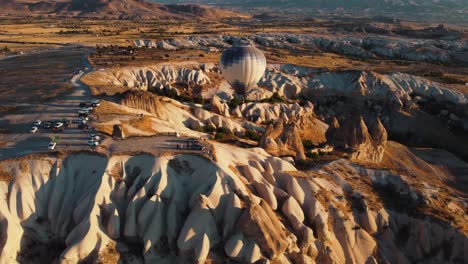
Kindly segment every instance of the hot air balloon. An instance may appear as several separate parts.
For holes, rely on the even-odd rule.
[[[243,46],[234,46],[224,51],[221,57],[220,63],[223,76],[238,93],[243,94],[247,93],[251,89],[257,86],[258,82],[265,72],[266,66],[266,58],[262,51],[250,45],[245,45]]]

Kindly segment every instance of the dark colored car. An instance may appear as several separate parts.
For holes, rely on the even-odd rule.
[[[85,129],[86,130],[90,128],[89,125],[81,123],[79,123],[78,126],[79,129]]]
[[[52,128],[52,122],[48,121],[49,122],[45,122],[43,126],[44,129],[48,129]]]
[[[197,138],[191,138],[187,139],[187,141],[189,144],[192,143],[190,144],[199,143],[199,139]]]
[[[195,150],[203,150],[205,147],[201,145],[197,144],[193,144],[189,146],[190,149]]]
[[[55,127],[53,128],[53,132],[56,133],[63,132],[64,131],[64,127],[62,126],[60,127]]]
[[[83,102],[79,104],[79,107],[85,107],[86,105],[86,103],[83,103]]]

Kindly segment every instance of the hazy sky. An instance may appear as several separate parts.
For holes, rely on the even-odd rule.
[[[284,13],[294,13],[299,12],[312,14],[318,14],[317,10],[350,12],[354,14],[372,16],[376,15],[395,16],[405,19],[426,20],[431,20],[443,22],[447,21],[461,23],[468,23],[468,0],[152,0],[163,3],[199,3],[213,5],[220,7],[241,10],[245,12],[274,11]]]

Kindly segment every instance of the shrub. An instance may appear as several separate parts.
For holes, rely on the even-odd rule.
[[[193,102],[199,104],[204,104],[206,103],[204,98],[200,97],[197,97],[193,99]]]
[[[226,135],[226,134],[222,132],[218,132],[217,134],[216,132],[215,139],[218,140],[222,140]]]
[[[231,110],[236,108],[238,106],[242,104],[242,100],[238,98],[235,97],[231,99],[228,103],[229,106]]]
[[[308,164],[307,160],[303,159],[299,160],[296,160],[295,163],[296,166],[301,167],[308,165]]]
[[[318,153],[312,152],[307,152],[306,156],[316,162],[320,160],[320,155]]]
[[[204,131],[208,133],[211,133],[215,131],[217,129],[212,125],[208,125],[204,127]]]
[[[216,132],[219,133],[228,134],[232,134],[232,133],[229,129],[222,127],[220,127],[216,129]]]
[[[312,141],[310,140],[303,140],[302,143],[304,148],[309,150],[315,147],[314,146],[314,145]]]
[[[280,103],[284,103],[285,101],[286,100],[282,97],[276,92],[275,92],[270,98],[261,100],[261,102],[266,102],[271,104]]]
[[[245,131],[245,137],[251,140],[259,142],[258,141],[260,140],[260,136],[255,130],[249,129]]]

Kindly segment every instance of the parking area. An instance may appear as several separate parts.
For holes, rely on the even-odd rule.
[[[77,116],[87,107],[92,107],[93,103],[93,98],[88,87],[80,81],[81,77],[87,72],[92,70],[87,59],[87,53],[83,51],[81,60],[71,73],[72,77],[70,81],[73,86],[73,90],[67,94],[61,95],[53,99],[41,103],[29,104],[25,102],[18,102],[19,111],[8,113],[0,117],[0,126],[2,130],[0,134],[0,159],[10,158],[32,153],[43,152],[50,151],[49,148],[56,150],[75,150],[91,148],[88,144],[90,134],[94,134],[92,127],[92,111],[87,115]]]
[[[212,159],[212,153],[211,145],[204,140],[181,137],[176,133],[147,137],[138,137],[119,140],[99,135],[93,128],[93,109],[99,107],[99,103],[91,94],[89,87],[80,81],[81,77],[92,69],[87,58],[87,53],[83,51],[81,61],[76,62],[76,57],[74,65],[79,65],[69,72],[72,77],[68,80],[74,86],[70,92],[45,101],[39,100],[35,102],[17,102],[17,108],[14,112],[10,112],[0,116],[0,160],[17,157],[34,153],[43,153],[61,151],[95,150],[100,152],[113,153],[146,152],[158,155],[165,152],[180,153],[198,153]],[[66,51],[61,51],[63,56],[67,56]],[[29,83],[34,81],[29,79]]]

